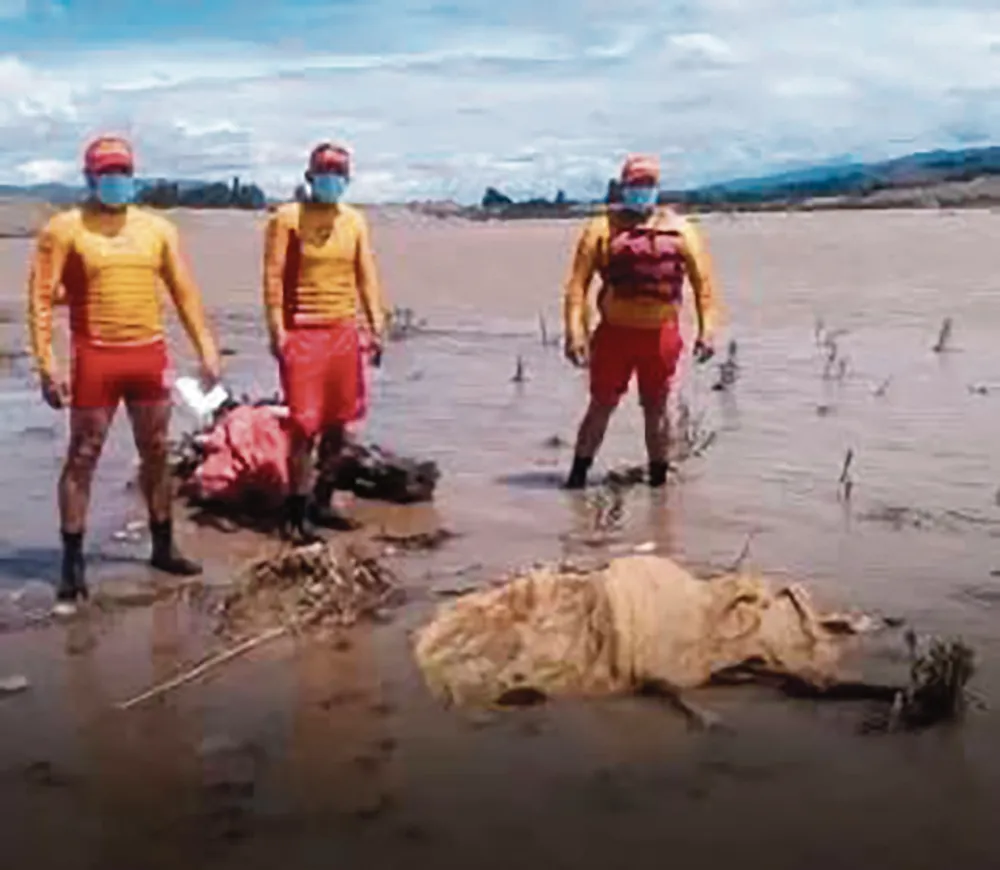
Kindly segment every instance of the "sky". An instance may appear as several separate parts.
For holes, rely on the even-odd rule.
[[[512,195],[599,197],[627,152],[658,153],[667,187],[681,187],[844,158],[878,159],[936,147],[966,147],[1000,142],[1000,5],[994,0],[425,0],[18,0],[0,0],[0,183],[79,182],[80,155],[89,135],[109,131],[132,136],[142,176],[256,181],[272,196],[291,195],[312,144],[329,139],[345,143],[355,156],[351,198],[361,202],[443,199],[477,201],[488,184]]]

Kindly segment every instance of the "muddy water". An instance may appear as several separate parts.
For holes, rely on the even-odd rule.
[[[712,691],[701,699],[732,726],[720,735],[691,735],[669,712],[634,700],[564,705],[494,717],[442,711],[427,697],[407,654],[408,636],[460,568],[476,578],[567,551],[566,537],[589,522],[581,501],[555,488],[569,451],[544,445],[552,434],[570,440],[585,397],[585,381],[539,341],[538,314],[558,323],[558,294],[575,228],[571,224],[420,224],[384,216],[373,227],[387,296],[426,319],[428,331],[391,347],[375,380],[368,434],[405,452],[437,459],[445,472],[436,506],[415,512],[356,506],[373,524],[443,524],[462,535],[437,554],[398,561],[414,600],[391,625],[354,633],[336,648],[277,645],[146,708],[119,715],[109,707],[200,654],[205,642],[199,616],[171,598],[67,628],[40,628],[0,636],[0,673],[23,672],[34,682],[31,693],[0,701],[0,811],[8,854],[48,866],[326,866],[337,859],[467,865],[598,866],[612,860],[659,867],[665,859],[713,867],[754,853],[772,865],[993,866],[998,855],[990,826],[1000,767],[991,743],[997,714],[978,713],[960,730],[896,739],[861,738],[852,732],[860,711],[791,703],[758,693]],[[1000,215],[897,213],[708,218],[726,310],[726,337],[738,341],[739,381],[729,394],[711,391],[717,370],[684,364],[680,393],[718,438],[666,493],[633,492],[620,545],[648,542],[691,563],[727,563],[752,534],[751,564],[808,581],[820,600],[904,616],[920,630],[965,635],[982,657],[976,689],[1000,698],[1000,576],[1000,464],[995,435],[1000,415],[1000,308],[996,282]],[[51,581],[55,564],[53,492],[65,422],[39,405],[23,360],[13,360],[0,383],[1,474],[0,587]],[[179,216],[237,390],[273,391],[276,377],[264,351],[258,306],[259,225],[243,215]],[[114,541],[111,534],[142,513],[126,486],[134,463],[123,419],[101,464],[90,537],[95,576],[109,586],[145,579],[144,544]],[[7,346],[20,344],[25,243],[0,241],[0,302],[15,321],[0,326]],[[265,543],[184,529],[186,539],[218,578]],[[631,397],[616,416],[600,463],[642,460],[640,417]],[[823,378],[826,352],[815,339],[816,318],[835,331],[844,377]],[[837,480],[846,450],[854,450],[851,503],[839,502]],[[951,352],[932,353],[942,319],[955,318]],[[520,355],[528,380],[511,382]]]

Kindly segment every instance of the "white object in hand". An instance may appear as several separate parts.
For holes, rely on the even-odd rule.
[[[175,385],[184,403],[196,414],[200,417],[208,416],[218,409],[228,397],[228,393],[221,384],[217,384],[207,393],[202,389],[197,379],[189,376],[183,376],[176,379]]]

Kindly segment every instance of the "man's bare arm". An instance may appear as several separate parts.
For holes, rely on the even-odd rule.
[[[698,339],[711,346],[717,324],[718,304],[716,285],[713,264],[702,233],[692,221],[685,219],[679,224],[684,242],[684,254],[689,280],[692,287],[696,312]]]
[[[381,336],[384,328],[384,304],[367,221],[364,217],[359,215],[360,220],[358,241],[357,276],[359,294],[365,314],[372,332],[377,336]]]
[[[577,353],[581,348],[585,348],[589,333],[589,319],[588,296],[590,286],[597,269],[597,249],[592,228],[589,224],[580,234],[574,252],[568,276],[564,286],[563,301],[564,329],[567,356]]]
[[[205,315],[201,292],[186,261],[176,229],[171,226],[165,230],[163,257],[163,278],[172,298],[182,324],[202,362],[208,368],[218,369],[218,352]]]

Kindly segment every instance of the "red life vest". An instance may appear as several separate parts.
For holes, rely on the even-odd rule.
[[[678,229],[655,225],[631,227],[618,230],[612,229],[604,274],[605,283],[618,298],[648,298],[676,304],[680,302],[687,271],[684,256],[683,237]]]

